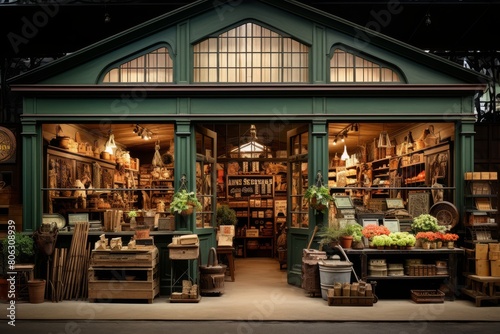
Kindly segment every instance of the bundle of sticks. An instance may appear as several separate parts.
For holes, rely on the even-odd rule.
[[[89,264],[91,252],[91,244],[87,243],[89,227],[89,222],[79,222],[75,224],[73,236],[69,250],[66,248],[56,248],[54,252],[54,258],[52,264],[52,268],[50,272],[51,292],[51,300],[57,302],[64,299],[68,300],[73,299],[86,298],[88,291],[88,278],[87,271]]]

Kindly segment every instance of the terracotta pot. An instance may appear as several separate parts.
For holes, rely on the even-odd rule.
[[[340,245],[344,248],[351,248],[353,241],[353,237],[351,236],[342,236],[340,240]]]

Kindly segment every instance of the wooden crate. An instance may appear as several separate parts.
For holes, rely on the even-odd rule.
[[[159,256],[158,249],[154,246],[149,248],[133,249],[125,249],[114,251],[108,249],[104,250],[93,250],[90,265],[94,267],[124,267],[122,266],[131,267],[152,267],[159,263]]]
[[[328,304],[330,306],[373,306],[374,296],[334,296],[334,290],[329,288],[327,292]]]
[[[443,303],[445,294],[442,291],[438,290],[411,290],[411,297],[414,302],[419,303]]]

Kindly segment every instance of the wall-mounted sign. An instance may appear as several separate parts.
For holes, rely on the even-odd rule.
[[[14,135],[11,130],[4,127],[0,127],[0,163],[11,163],[15,162],[16,146],[16,140]]]
[[[252,196],[273,196],[273,176],[228,176],[227,185],[227,189],[228,197],[232,198],[236,198]]]

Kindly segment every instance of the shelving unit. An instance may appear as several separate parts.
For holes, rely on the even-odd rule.
[[[465,172],[465,201],[464,206],[465,210],[464,219],[464,224],[466,227],[466,236],[465,241],[469,243],[475,243],[479,242],[483,243],[498,242],[498,223],[495,218],[498,211],[497,205],[498,187],[498,182],[497,173],[481,172]]]
[[[274,257],[274,244],[275,232],[274,225],[274,190],[275,180],[272,175],[229,175],[226,182],[227,186],[228,202],[229,207],[235,210],[238,221],[235,239],[235,247],[242,249],[242,256],[246,257],[252,255]]]
[[[385,281],[396,286],[391,282],[399,280],[431,280],[446,281],[450,290],[453,293],[452,300],[457,292],[457,272],[458,256],[464,254],[464,250],[459,248],[449,249],[444,248],[428,250],[417,248],[410,250],[388,250],[366,249],[359,250],[355,249],[346,249],[345,252],[353,259],[350,255],[359,255],[360,258],[361,280],[366,281],[377,281],[377,284],[382,284],[381,281]],[[393,276],[369,275],[368,267],[371,259],[380,259],[384,259],[389,263],[403,263],[405,259],[419,258],[424,259],[425,263],[434,263],[438,260],[445,260],[447,263],[447,274],[437,275],[439,274],[423,276],[405,275]]]

